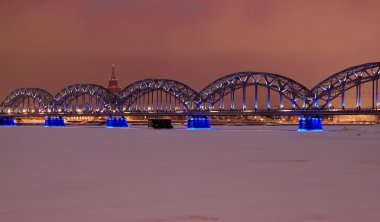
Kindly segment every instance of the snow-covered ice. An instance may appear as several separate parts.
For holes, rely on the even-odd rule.
[[[0,221],[9,222],[154,222],[203,222],[208,221],[245,222],[298,222],[309,221],[380,222],[380,126],[341,126],[327,127],[331,132],[313,133],[296,133],[296,126],[242,126],[236,127],[218,126],[212,130],[190,131],[180,127],[173,130],[155,130],[140,126],[127,129],[110,129],[86,126],[77,127],[51,128],[23,126],[19,127],[0,127]]]

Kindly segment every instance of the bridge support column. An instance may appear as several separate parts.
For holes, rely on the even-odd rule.
[[[342,110],[345,110],[345,82],[343,82],[343,88],[341,92],[341,100],[342,98],[341,102],[341,106]]]
[[[267,85],[267,103],[266,101],[267,105],[267,110],[270,110],[271,106],[270,101],[270,87],[271,86]]]
[[[254,92],[255,90],[254,95],[254,110],[256,111],[258,108],[258,88],[256,80],[254,86]]]
[[[210,129],[210,125],[209,118],[206,116],[189,116],[187,122],[187,129]]]
[[[127,121],[125,117],[108,117],[106,123],[106,127],[109,128],[128,128],[128,126]]]
[[[327,109],[330,110],[331,106],[331,90],[329,87],[328,92],[328,96],[327,105]]]
[[[356,108],[359,109],[361,108],[361,86],[359,83],[356,87]]]
[[[243,89],[242,104],[242,110],[245,111],[246,109],[246,100],[245,102],[246,98],[246,87],[244,83]]]
[[[86,97],[85,99],[86,95],[83,95],[82,98],[82,112],[85,113],[86,109]]]
[[[0,119],[0,126],[16,126],[15,122],[14,121],[14,117],[9,117],[1,116]]]
[[[78,101],[78,97],[77,95],[75,99],[76,101],[76,107],[75,110],[77,114],[79,112]]]
[[[93,110],[92,97],[90,94],[89,99],[89,111],[92,112]]]
[[[379,92],[378,87],[379,89],[378,84],[378,79],[376,79],[375,88],[376,88],[375,91],[375,106],[377,111],[378,109],[379,104],[378,97]]]
[[[298,131],[300,132],[309,131],[323,131],[322,122],[322,117],[320,116],[303,116],[299,117],[299,127]]]
[[[296,107],[295,100],[293,96],[291,99],[291,105],[292,109],[295,109]]]
[[[234,108],[235,105],[234,96],[235,98],[234,93],[234,89],[233,89],[230,95],[231,96],[230,101],[230,109],[233,110],[234,110],[235,106]]]
[[[313,104],[314,108],[318,108],[318,99],[317,98],[313,98]]]
[[[224,110],[224,96],[220,96],[222,97],[219,99],[219,110]]]
[[[45,119],[45,127],[61,127],[65,126],[64,120],[62,116],[46,116]]]

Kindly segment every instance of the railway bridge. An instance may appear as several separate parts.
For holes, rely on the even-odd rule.
[[[211,116],[258,115],[273,116],[277,115],[294,116],[353,115],[379,115],[379,94],[380,62],[374,62],[351,67],[331,75],[310,89],[295,80],[279,74],[263,72],[238,72],[226,75],[210,83],[198,91],[183,83],[174,80],[164,79],[145,79],[132,83],[124,88],[118,93],[114,93],[102,86],[94,84],[75,84],[67,86],[54,95],[44,89],[34,88],[19,88],[11,92],[0,104],[0,116],[3,118],[45,116],[63,117],[68,116],[164,116]]]

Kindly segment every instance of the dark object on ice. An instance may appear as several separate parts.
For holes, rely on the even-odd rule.
[[[172,124],[171,123],[171,119],[149,119],[148,122],[148,127],[151,127],[155,129],[160,129],[164,128],[169,129],[173,128]]]

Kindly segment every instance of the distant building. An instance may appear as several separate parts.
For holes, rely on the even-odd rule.
[[[115,65],[112,65],[112,74],[110,80],[109,78],[109,83],[107,89],[108,89],[114,93],[119,93],[121,91],[121,87],[118,85],[118,81],[115,75]]]

